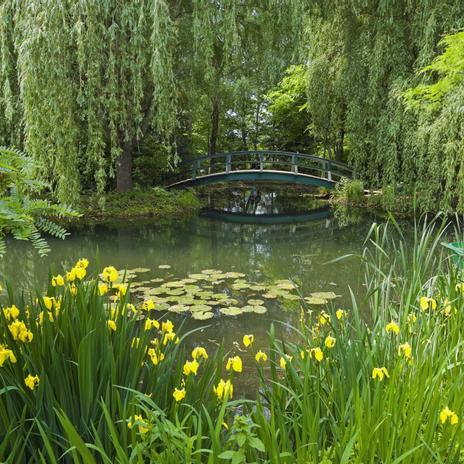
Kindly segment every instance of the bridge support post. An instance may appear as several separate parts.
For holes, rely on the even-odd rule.
[[[292,163],[291,170],[293,173],[297,174],[298,172],[297,155],[293,154],[291,160]]]
[[[226,155],[226,173],[230,173],[231,169],[231,155],[229,154],[230,155]]]
[[[262,153],[260,153],[259,156],[260,171],[263,171],[264,167],[264,157]]]
[[[199,162],[195,160],[192,165],[192,178],[193,180],[196,179],[197,175],[198,163]]]
[[[330,181],[332,181],[331,164],[330,161],[326,161],[327,178]]]

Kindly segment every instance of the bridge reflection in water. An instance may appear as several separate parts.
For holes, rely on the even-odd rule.
[[[300,223],[308,223],[318,221],[324,221],[323,227],[328,227],[333,214],[331,207],[324,202],[311,200],[306,197],[289,196],[288,192],[275,190],[267,191],[253,187],[249,188],[228,190],[218,197],[214,194],[208,196],[208,207],[201,212],[202,217],[224,223],[231,223],[249,225],[288,225]]]
[[[218,220],[222,222],[227,222],[243,224],[270,224],[274,225],[279,224],[290,224],[315,221],[326,219],[330,219],[333,215],[332,209],[328,206],[323,206],[304,213],[282,214],[259,214],[235,212],[212,209],[204,209],[201,213],[202,216],[209,219]]]

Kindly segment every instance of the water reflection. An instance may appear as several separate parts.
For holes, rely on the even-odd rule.
[[[349,307],[350,301],[349,287],[356,293],[361,287],[360,262],[354,259],[330,264],[326,263],[342,255],[360,252],[364,238],[371,225],[370,218],[363,216],[361,222],[342,228],[329,208],[309,198],[302,197],[299,202],[265,191],[249,190],[241,194],[233,193],[228,197],[216,198],[212,205],[216,210],[205,212],[202,216],[168,224],[159,224],[154,220],[94,226],[75,230],[65,241],[50,239],[52,253],[41,260],[28,243],[9,241],[7,254],[0,263],[0,274],[14,283],[15,287],[36,285],[42,288],[48,280],[50,267],[55,273],[70,267],[79,257],[88,257],[91,261],[90,272],[96,272],[104,265],[113,265],[120,268],[146,267],[152,269],[150,277],[179,278],[208,269],[244,272],[250,282],[267,282],[290,278],[300,285],[299,289],[304,296],[315,291],[333,291],[342,296],[334,302],[339,307]],[[249,314],[236,317],[215,317],[206,323],[176,316],[178,322],[183,321],[189,329],[210,326],[192,338],[192,343],[199,340],[225,340],[229,345],[239,340],[245,332],[253,332],[263,339],[272,321],[279,321],[280,333],[288,337],[290,324],[298,324],[299,310],[290,311],[275,301],[269,303],[267,315]],[[164,274],[157,267],[161,264],[170,264],[173,268]]]
[[[219,190],[207,191],[208,205],[208,210],[221,211],[252,216],[252,215],[259,216],[284,215],[289,216],[293,214],[298,215],[316,209],[323,207],[328,209],[326,204],[313,194],[292,191],[286,190],[281,187],[271,186],[265,184],[251,187],[242,186],[236,187],[231,187]]]
[[[290,278],[299,284],[299,291],[304,295],[317,291],[334,291],[341,297],[333,302],[339,307],[350,308],[350,287],[356,295],[361,288],[360,260],[346,260],[330,264],[326,263],[340,256],[361,251],[364,238],[372,223],[371,218],[363,216],[359,223],[342,228],[328,207],[308,209],[314,202],[304,199],[306,209],[294,207],[289,213],[284,207],[285,200],[278,196],[269,196],[262,194],[244,197],[245,210],[238,209],[228,214],[228,218],[218,215],[224,213],[224,208],[213,217],[207,213],[202,216],[168,224],[159,224],[154,220],[102,225],[74,230],[66,240],[50,239],[52,253],[42,260],[27,242],[9,241],[7,254],[0,263],[0,278],[8,277],[15,287],[36,285],[42,288],[48,280],[50,266],[53,272],[62,272],[63,268],[69,268],[78,258],[87,257],[92,261],[88,271],[95,274],[102,266],[111,264],[120,269],[127,268],[146,267],[152,270],[145,278],[161,277],[165,279],[182,278],[205,269],[243,272],[249,281],[260,283]],[[177,323],[183,323],[185,328],[198,330],[190,339],[190,343],[209,343],[213,345],[223,340],[228,348],[241,340],[244,333],[254,333],[262,348],[266,346],[266,334],[272,322],[276,322],[279,336],[291,339],[291,325],[298,325],[299,309],[291,310],[277,301],[266,302],[267,314],[245,314],[235,317],[219,315],[208,321],[197,321],[178,315],[168,315]],[[288,222],[265,222],[273,210],[280,220],[288,216],[313,215],[311,220]],[[158,269],[159,264],[169,264],[173,267],[168,272]],[[248,220],[250,215],[255,218],[260,217],[264,222],[256,223]]]

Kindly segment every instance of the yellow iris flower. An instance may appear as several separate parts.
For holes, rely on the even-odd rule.
[[[12,306],[3,308],[3,313],[5,317],[6,320],[9,321],[12,319],[15,320],[19,317],[20,312],[18,308],[13,304]]]
[[[196,360],[200,359],[198,358],[208,359],[208,355],[206,349],[202,347],[198,346],[200,347],[195,347],[192,352],[192,358]]]
[[[329,335],[325,338],[325,342],[324,343],[327,348],[329,348],[329,349],[334,347],[336,343],[336,338],[333,337]]]
[[[141,415],[134,415],[134,418],[129,421],[128,424],[128,429],[132,429],[134,425],[138,425],[138,429],[141,434],[147,433],[149,429],[147,422],[145,421]]]
[[[18,361],[17,360],[12,350],[7,347],[6,345],[0,344],[0,367],[2,367],[6,360],[8,360],[12,363],[16,363]]]
[[[53,287],[59,286],[63,286],[65,282],[64,283],[64,279],[62,275],[58,274],[57,276],[53,276],[51,280],[51,283]]]
[[[111,331],[116,331],[117,327],[115,321],[110,319],[110,320],[107,321],[107,325],[108,329],[113,330]]]
[[[258,362],[263,362],[263,363],[267,361],[268,357],[266,353],[260,350],[256,353],[255,358],[255,360]]]
[[[24,380],[26,386],[32,390],[34,390],[39,384],[40,380],[38,376],[37,375],[33,376],[29,374]]]
[[[446,423],[449,418],[451,425],[457,425],[459,421],[459,419],[456,413],[451,410],[450,410],[448,406],[447,406],[439,413],[440,420],[442,424]]]
[[[311,355],[313,356],[316,361],[321,362],[323,362],[322,361],[324,357],[323,353],[320,347],[315,347],[317,348],[312,348],[310,351]]]
[[[248,347],[252,345],[254,341],[254,335],[250,334],[243,336],[243,343],[245,347]]]
[[[225,381],[221,379],[218,384],[219,385],[213,387],[213,390],[219,400],[222,400],[226,398],[231,399],[233,396],[233,386],[230,380]]]
[[[186,397],[186,392],[185,388],[179,389],[175,388],[174,393],[173,391],[173,396],[176,401],[177,402],[179,402]]]
[[[102,274],[102,279],[107,282],[115,282],[118,278],[118,272],[115,267],[111,266],[108,266],[103,269]]]
[[[419,301],[420,307],[422,311],[429,309],[435,310],[437,307],[437,303],[435,299],[429,297],[423,296],[421,296]]]
[[[198,361],[194,360],[190,361],[186,361],[183,367],[183,372],[185,376],[189,376],[191,374],[196,375],[198,370],[199,365]]]
[[[400,327],[399,326],[396,322],[392,321],[386,325],[386,332],[392,332],[397,335],[398,335],[400,331]]]
[[[229,358],[226,366],[226,370],[230,371],[231,369],[237,373],[241,373],[242,371],[242,361],[240,357],[236,356],[234,357]]]
[[[385,377],[388,378],[390,377],[388,371],[385,367],[380,367],[382,368],[374,368],[372,374],[372,379],[376,379],[377,377],[381,382]]]

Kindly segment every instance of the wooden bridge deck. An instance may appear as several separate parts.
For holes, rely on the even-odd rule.
[[[222,182],[234,182],[238,181],[255,182],[269,182],[290,183],[304,185],[311,185],[333,189],[342,177],[351,177],[352,171],[346,164],[310,155],[290,152],[268,151],[252,151],[215,154],[186,161],[180,165],[179,173],[175,176],[168,179],[165,184],[167,188],[182,188],[198,186]]]

